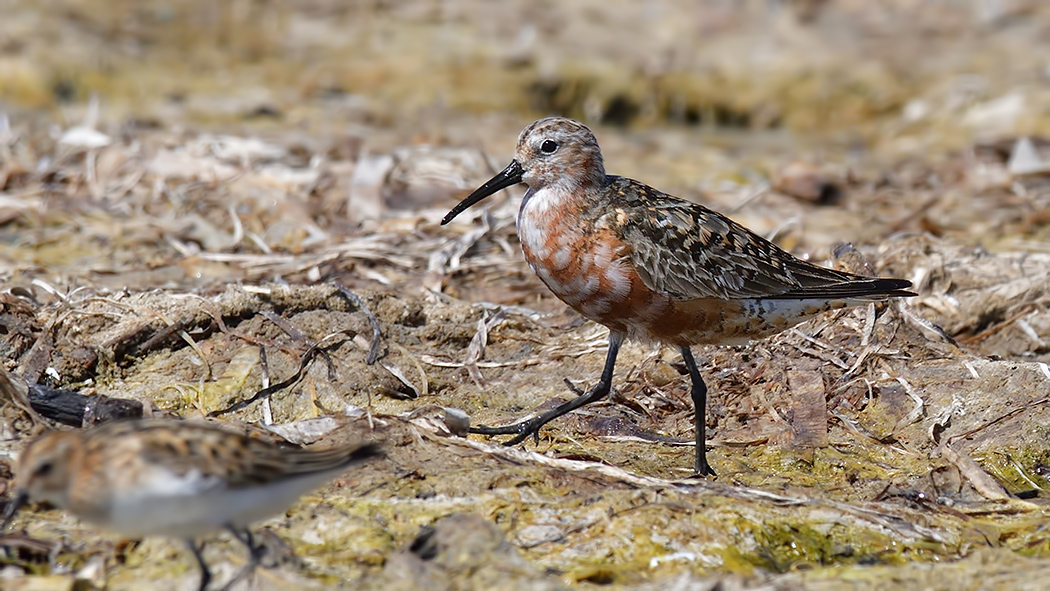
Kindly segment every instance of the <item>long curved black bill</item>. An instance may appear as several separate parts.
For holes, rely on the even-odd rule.
[[[0,535],[2,535],[18,510],[28,502],[28,493],[25,491],[19,491],[14,498],[9,501],[2,515],[3,518],[0,524]]]
[[[452,209],[441,221],[441,225],[445,225],[468,208],[489,196],[503,189],[522,182],[523,169],[516,158],[501,172],[477,189]]]

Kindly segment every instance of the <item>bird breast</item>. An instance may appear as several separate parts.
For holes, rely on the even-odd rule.
[[[644,285],[632,266],[627,246],[613,229],[595,219],[584,216],[585,209],[571,198],[549,188],[527,193],[519,212],[518,233],[526,260],[539,278],[560,299],[585,317],[615,329],[626,330],[621,321],[650,315],[654,295]]]

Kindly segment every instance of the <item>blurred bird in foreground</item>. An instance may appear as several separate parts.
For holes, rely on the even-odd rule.
[[[250,550],[250,562],[224,588],[250,573],[259,563],[264,549],[256,545],[247,525],[284,511],[303,494],[316,488],[356,464],[378,456],[381,452],[375,444],[365,443],[318,451],[283,446],[209,423],[168,420],[144,419],[111,422],[86,430],[49,432],[32,441],[22,453],[16,478],[16,496],[7,506],[0,531],[4,531],[19,508],[30,500],[43,501],[74,514],[84,520],[128,536],[167,536],[183,538],[201,568],[200,591],[206,589],[212,575],[194,538],[225,528]]]

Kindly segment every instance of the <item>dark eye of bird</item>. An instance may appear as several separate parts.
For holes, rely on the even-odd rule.
[[[42,477],[46,477],[52,472],[53,468],[53,463],[47,462],[40,465],[36,470],[36,475]]]
[[[546,154],[550,154],[554,152],[558,149],[558,143],[552,140],[545,140],[542,144],[540,148],[541,152]]]

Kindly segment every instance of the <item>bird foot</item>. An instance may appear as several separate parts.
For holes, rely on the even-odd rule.
[[[690,478],[705,478],[708,476],[717,476],[716,472],[713,469],[706,461],[701,465],[697,465],[695,473]]]
[[[563,403],[532,418],[508,425],[497,427],[491,427],[480,425],[469,429],[470,433],[489,435],[514,435],[516,436],[503,444],[509,446],[520,444],[531,435],[536,443],[538,443],[538,432],[547,423],[607,394],[610,388],[607,382],[600,382],[588,391],[584,392],[565,379],[566,386],[577,395],[576,399]]]
[[[586,393],[573,384],[568,378],[563,378],[564,382],[569,389],[571,391],[577,396],[582,396]]]
[[[503,444],[506,446],[513,446],[521,443],[531,435],[538,444],[538,433],[540,429],[547,421],[540,421],[541,417],[534,417],[534,418],[509,425],[497,427],[489,427],[484,425],[480,425],[469,429],[470,433],[486,435],[517,435]]]

